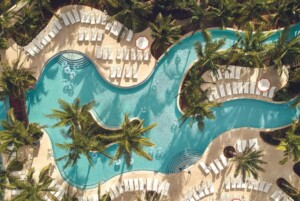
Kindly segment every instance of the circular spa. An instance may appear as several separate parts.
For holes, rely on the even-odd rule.
[[[57,159],[67,153],[59,148],[54,144],[71,141],[60,133],[60,128],[50,127],[57,121],[45,117],[46,114],[50,114],[52,109],[60,108],[57,102],[59,98],[71,103],[78,96],[83,104],[94,100],[96,104],[92,111],[97,120],[108,127],[114,128],[120,126],[125,114],[128,113],[130,118],[137,118],[144,119],[146,126],[157,122],[156,127],[146,134],[156,146],[145,150],[153,156],[153,161],[149,161],[134,154],[132,164],[127,168],[123,158],[111,164],[109,159],[97,153],[93,154],[94,167],[89,166],[86,158],[82,157],[75,166],[63,169],[64,161],[56,162],[63,177],[71,184],[80,188],[93,188],[100,182],[104,182],[113,177],[122,173],[140,170],[156,171],[164,173],[174,173],[195,163],[201,156],[211,141],[224,132],[231,129],[243,127],[272,128],[283,126],[291,123],[292,119],[299,115],[299,111],[288,107],[290,103],[284,104],[277,104],[249,99],[238,99],[226,102],[220,107],[212,109],[216,116],[216,120],[205,120],[205,130],[199,131],[196,124],[191,127],[186,122],[180,129],[178,120],[181,115],[177,106],[176,96],[185,72],[197,57],[193,45],[197,41],[203,42],[202,33],[197,33],[184,39],[170,49],[169,53],[161,58],[149,79],[137,87],[124,89],[115,87],[106,82],[99,74],[96,67],[90,59],[81,53],[75,52],[60,52],[47,62],[35,88],[28,93],[28,114],[31,122],[37,122],[42,125],[49,126],[45,129],[51,139],[54,155]],[[212,30],[212,36],[216,39],[227,37],[227,48],[236,38],[235,33],[231,31]],[[112,155],[116,150],[116,146],[111,146],[107,152]]]

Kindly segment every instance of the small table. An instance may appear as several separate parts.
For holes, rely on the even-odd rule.
[[[270,89],[270,85],[271,85],[269,80],[265,78],[261,79],[260,79],[257,84],[258,89],[263,92],[265,92],[269,90]]]
[[[148,37],[143,36],[139,37],[136,41],[136,47],[141,50],[143,50],[147,48],[149,44],[149,40],[146,38]]]

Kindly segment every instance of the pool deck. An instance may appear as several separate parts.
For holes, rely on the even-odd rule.
[[[292,169],[294,162],[288,161],[285,165],[281,165],[277,162],[283,157],[283,152],[263,142],[259,135],[259,129],[243,128],[229,131],[222,134],[211,143],[205,151],[200,160],[207,164],[218,158],[222,152],[224,147],[230,145],[235,145],[237,139],[244,139],[257,138],[260,148],[263,149],[265,154],[263,159],[269,163],[264,166],[267,172],[258,174],[261,181],[267,181],[273,184],[268,194],[257,191],[232,191],[226,192],[223,187],[226,178],[233,177],[234,169],[232,164],[217,176],[209,175],[205,176],[196,164],[179,173],[167,175],[155,172],[145,171],[137,171],[116,176],[101,185],[101,190],[102,194],[110,189],[111,186],[117,184],[127,178],[156,178],[160,181],[166,181],[171,184],[169,192],[169,200],[174,201],[182,200],[192,189],[200,184],[208,182],[213,184],[215,189],[215,195],[207,197],[201,200],[220,200],[221,195],[227,194],[232,197],[240,197],[244,196],[247,200],[271,200],[270,197],[273,192],[279,188],[276,185],[276,180],[280,177],[287,179],[293,186],[300,186],[300,179],[294,173]],[[124,62],[118,63],[115,59],[111,62],[100,60],[95,57],[96,44],[91,42],[87,43],[78,43],[78,30],[83,27],[91,29],[92,25],[77,23],[63,28],[50,44],[35,57],[27,57],[21,47],[17,46],[11,39],[11,47],[6,50],[0,50],[2,61],[6,58],[10,62],[20,57],[25,60],[24,67],[35,67],[36,77],[40,75],[46,62],[58,52],[66,50],[77,50],[89,56],[95,63],[102,77],[117,86],[126,87],[136,85],[144,81],[152,72],[156,62],[152,56],[148,63],[140,62]],[[46,133],[41,140],[41,146],[35,151],[33,151],[31,165],[38,172],[45,166],[49,164],[54,164],[50,175],[54,178],[61,184],[67,188],[68,184],[64,180],[55,166],[55,161],[49,154],[49,148],[51,151],[51,142],[49,137]],[[261,78],[266,77],[271,81],[272,85],[278,89],[285,85],[286,81],[286,77],[283,73],[280,77],[276,70],[266,69],[245,69],[241,75],[240,81],[250,81],[255,82]],[[120,79],[109,80],[109,67],[112,65],[120,65],[124,66],[126,64],[133,65],[136,63],[139,67],[138,72],[139,76],[137,80],[127,80],[123,77]],[[152,43],[149,28],[143,32],[134,35],[130,44],[123,40],[118,44],[116,39],[105,32],[104,41],[98,45],[112,47],[115,55],[117,47],[126,47],[135,48],[135,40],[140,36],[146,36]],[[254,98],[271,101],[263,96],[249,95],[242,95],[237,95],[227,96],[218,100],[220,102],[236,98]],[[136,192],[125,193],[120,197],[114,200],[121,201],[125,201],[136,200]],[[79,190],[77,196],[88,196],[97,193],[97,187],[83,191]],[[88,7],[74,6],[67,6],[57,11],[58,14],[74,8],[89,10],[95,10]],[[207,73],[204,77],[205,80],[212,81]],[[220,80],[217,84],[226,83],[228,80]],[[10,199],[10,193],[7,193],[5,198]],[[212,86],[209,83],[206,87]],[[188,171],[192,172],[189,175]]]

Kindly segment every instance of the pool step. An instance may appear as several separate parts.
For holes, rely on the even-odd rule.
[[[85,57],[83,57],[76,59],[71,59],[66,57],[62,55],[61,55],[58,60],[58,63],[62,65],[63,62],[67,62],[71,68],[75,66],[75,64],[77,69],[81,69],[89,66],[90,65],[90,61]]]
[[[182,170],[194,164],[199,161],[201,155],[200,151],[196,150],[186,150],[177,154],[172,158],[171,159],[167,166],[166,171],[168,173],[174,173],[182,171],[179,169],[183,169]]]

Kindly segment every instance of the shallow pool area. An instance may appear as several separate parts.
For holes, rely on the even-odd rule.
[[[152,148],[146,149],[153,157],[153,161],[149,161],[133,154],[133,163],[131,167],[126,166],[123,159],[117,164],[110,164],[110,160],[99,154],[93,155],[94,168],[89,165],[86,158],[82,157],[74,167],[63,170],[64,161],[56,162],[62,175],[70,184],[80,188],[89,188],[96,187],[99,181],[103,182],[122,173],[139,170],[146,170],[167,173],[179,172],[179,168],[185,168],[195,163],[203,153],[211,141],[224,132],[236,128],[246,127],[261,128],[274,128],[286,125],[299,116],[300,110],[289,107],[290,103],[277,104],[251,99],[237,99],[226,102],[220,107],[213,109],[216,120],[205,120],[205,129],[200,132],[195,123],[191,128],[187,121],[180,129],[178,120],[181,115],[177,107],[176,98],[181,80],[188,67],[195,61],[196,55],[193,45],[196,41],[203,42],[202,34],[198,32],[193,35],[185,38],[171,48],[169,52],[161,58],[150,78],[138,87],[124,89],[115,87],[106,82],[99,74],[93,62],[87,57],[81,53],[72,51],[59,53],[48,61],[34,89],[28,93],[28,112],[30,121],[47,126],[46,130],[51,139],[55,158],[59,158],[67,153],[54,144],[71,141],[60,133],[60,128],[50,127],[57,121],[45,117],[46,114],[50,114],[52,109],[59,108],[57,100],[62,99],[70,103],[78,96],[83,104],[95,100],[96,104],[92,111],[98,120],[109,127],[117,127],[122,123],[125,113],[129,113],[130,118],[136,117],[145,120],[145,125],[157,123],[156,127],[146,134],[157,145]],[[233,31],[225,30],[211,30],[213,39],[219,39],[225,37],[227,41],[224,48],[228,48],[237,38]],[[107,152],[113,155],[116,149],[114,145]],[[298,33],[300,29],[299,25],[290,30]],[[0,112],[2,119],[4,111]]]

